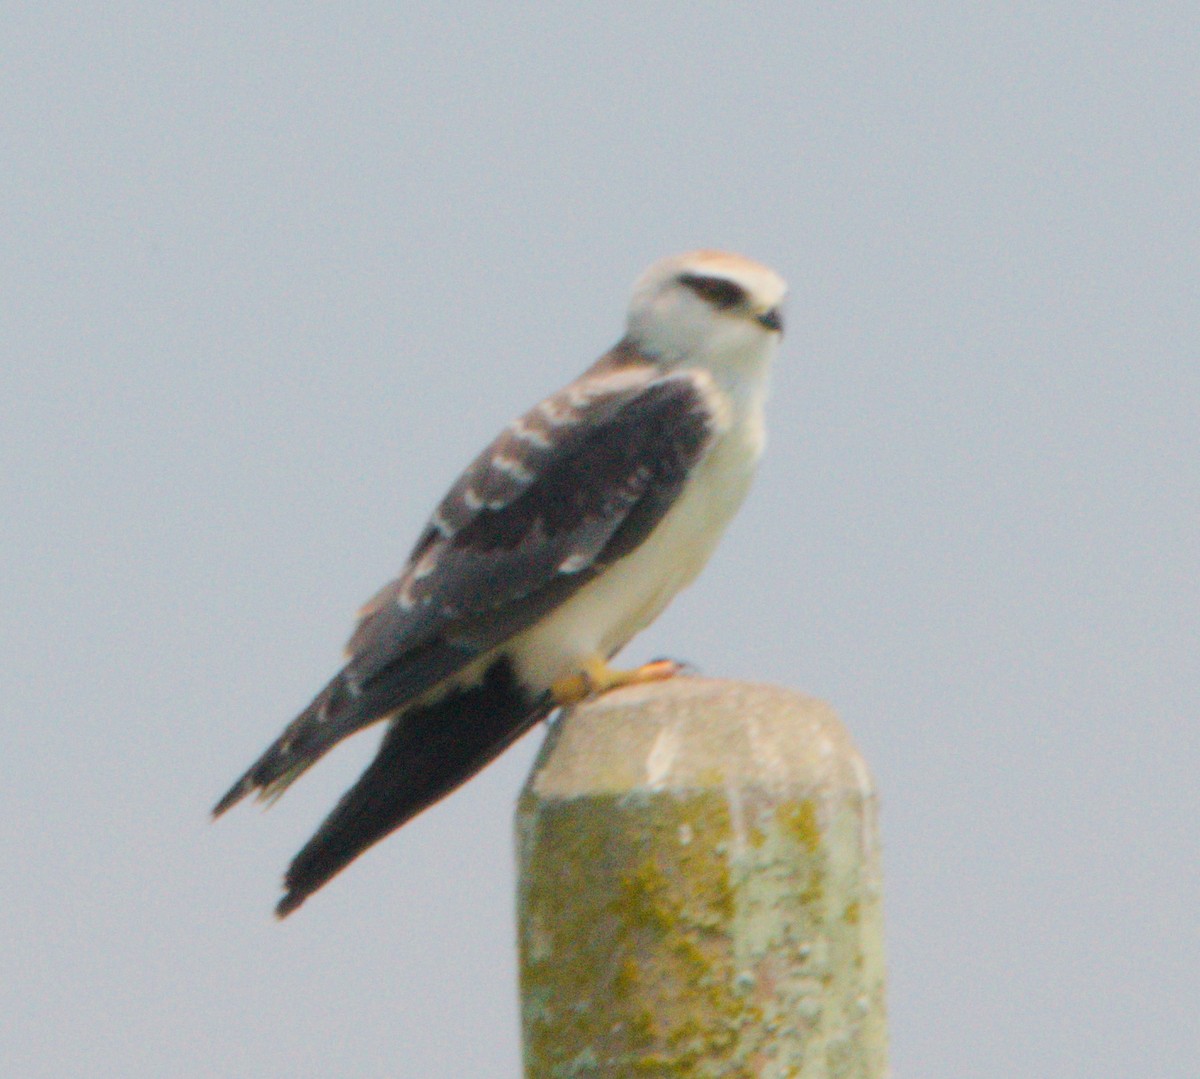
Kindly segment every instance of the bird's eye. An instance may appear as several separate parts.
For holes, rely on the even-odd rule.
[[[729,309],[743,304],[746,300],[746,294],[742,287],[724,278],[689,274],[680,275],[679,282],[718,309]]]

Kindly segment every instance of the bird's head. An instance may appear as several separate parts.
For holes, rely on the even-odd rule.
[[[642,351],[668,366],[699,364],[715,367],[742,366],[771,360],[783,329],[782,306],[787,284],[772,270],[743,256],[717,251],[699,251],[660,260],[652,265],[636,283],[629,311],[628,338]]]

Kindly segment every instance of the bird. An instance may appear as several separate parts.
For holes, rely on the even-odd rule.
[[[659,660],[625,671],[609,665],[614,656],[698,575],[748,491],[765,441],[764,406],[782,334],[786,284],[776,272],[739,254],[702,250],[658,260],[634,284],[624,336],[583,374],[511,422],[466,468],[431,515],[400,574],[361,608],[342,668],[214,806],[215,818],[252,793],[269,804],[340,741],[373,724],[387,723],[376,756],[289,865],[275,915],[286,917],[359,855],[472,777],[527,731],[560,709],[621,686],[670,678],[682,670],[674,660]]]

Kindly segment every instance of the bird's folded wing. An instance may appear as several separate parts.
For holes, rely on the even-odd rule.
[[[628,375],[611,389],[600,379],[592,390],[582,379],[515,422],[472,463],[439,506],[401,576],[382,590],[366,607],[348,647],[347,676],[360,685],[369,684],[414,650],[437,638],[477,655],[521,630],[646,538],[675,500],[689,472],[711,440],[713,419],[706,394],[697,377],[685,372],[659,377],[651,366],[639,380]]]
[[[214,812],[218,816],[255,789],[264,797],[275,798],[337,743],[362,728],[402,710],[479,657],[527,627],[644,540],[677,497],[689,471],[710,443],[713,419],[700,377],[681,373],[663,376],[646,364],[606,378],[585,376],[519,419],[476,459],[443,500],[400,576],[368,602],[348,647],[348,663],[218,802]]]

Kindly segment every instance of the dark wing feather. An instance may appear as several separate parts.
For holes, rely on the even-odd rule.
[[[343,737],[400,709],[473,660],[524,629],[645,538],[673,502],[690,469],[709,444],[711,415],[695,376],[683,373],[661,376],[649,365],[632,369],[616,383],[580,380],[520,418],[473,462],[440,505],[401,575],[369,601],[349,645],[347,666],[222,799],[215,812],[222,812],[252,790],[277,794]]]
[[[478,457],[440,505],[402,575],[371,602],[348,646],[348,673],[366,684],[418,642],[440,637],[487,650],[530,624],[544,611],[535,598],[548,587],[561,602],[560,582],[572,592],[619,556],[609,549],[616,534],[624,529],[621,555],[635,547],[671,504],[689,469],[708,444],[711,419],[705,399],[690,375],[656,377],[648,366],[644,381],[570,405],[570,387],[548,402],[560,423],[550,426],[542,405],[528,413]],[[536,432],[532,439],[516,432]],[[630,517],[640,526],[629,530]]]

